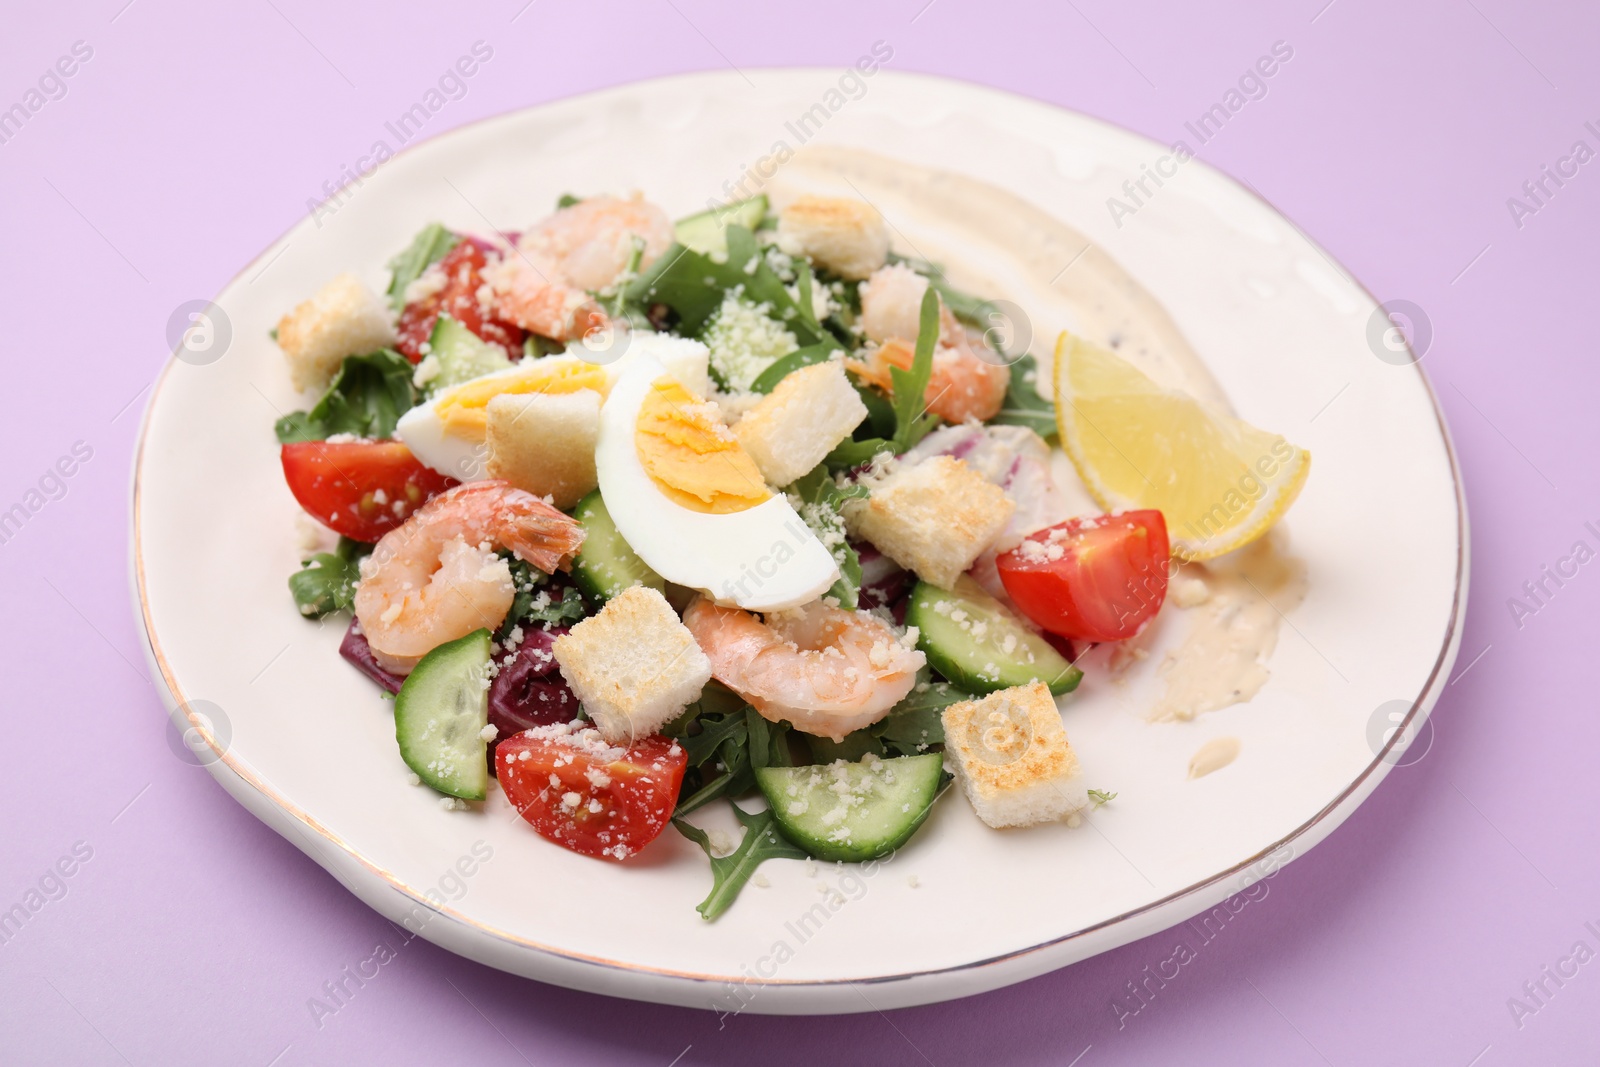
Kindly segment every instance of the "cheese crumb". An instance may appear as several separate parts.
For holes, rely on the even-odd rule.
[[[710,351],[710,366],[728,388],[741,392],[747,391],[758,376],[779,358],[799,348],[796,336],[771,317],[769,304],[754,304],[743,296],[742,287],[736,287],[725,295],[722,304],[705,328],[703,339]]]

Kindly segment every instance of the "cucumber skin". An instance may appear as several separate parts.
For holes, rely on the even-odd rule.
[[[754,232],[768,211],[768,197],[759,193],[756,197],[700,212],[677,221],[674,225],[675,238],[682,245],[703,254],[726,250],[725,227],[731,224],[744,226]]]
[[[906,619],[907,626],[914,625],[919,629],[918,647],[926,655],[929,666],[958,688],[979,696],[1038,680],[1045,682],[1054,697],[1073,691],[1082,680],[1082,672],[1049,646],[1046,651],[1064,667],[1052,680],[1020,663],[1002,668],[998,679],[991,679],[971,671],[946,644],[955,645],[968,639],[950,622],[932,610],[931,603],[936,599],[965,600],[960,594],[943,590],[924,581],[919,581],[911,594]],[[1025,630],[1018,623],[1018,628],[1030,638],[1037,636]]]
[[[892,836],[869,845],[849,846],[819,838],[792,824],[791,817],[785,814],[783,805],[788,799],[785,788],[790,775],[809,772],[813,767],[770,767],[758,769],[755,773],[757,783],[773,812],[776,823],[785,837],[817,859],[829,862],[862,862],[881,858],[897,850],[914,834],[927,819],[943,790],[942,755],[931,754],[885,758],[882,762],[919,761],[934,767],[933,786],[925,802],[918,811],[909,815],[902,829]]]
[[[573,515],[585,528],[585,540],[573,562],[573,578],[583,593],[597,603],[604,603],[628,586],[617,587],[616,583],[627,578],[633,579],[628,584],[642,584],[665,593],[666,582],[643,563],[617,532],[598,490],[585,497],[574,507]],[[640,573],[624,575],[618,573],[617,558],[619,545],[638,565]],[[603,547],[609,559],[598,558],[598,553]]]
[[[406,679],[395,699],[395,717],[396,739],[403,760],[424,783],[441,793],[467,800],[485,800],[488,782],[487,741],[480,741],[477,759],[470,762],[465,779],[452,777],[447,781],[428,768],[429,759],[414,750],[414,745],[406,739],[421,732],[423,725],[431,716],[429,708],[416,708],[417,722],[412,721],[412,705],[425,698],[418,690],[427,683],[431,668],[450,668],[452,660],[469,652],[478,651],[485,666],[490,658],[490,635],[488,629],[480,629],[463,637],[436,647],[425,655]],[[483,722],[478,729],[487,724],[487,688],[482,692]]]

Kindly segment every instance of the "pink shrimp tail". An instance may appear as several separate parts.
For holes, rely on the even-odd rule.
[[[584,542],[585,531],[579,522],[528,492],[514,488],[504,481],[490,481],[481,484],[499,489],[502,493],[498,501],[499,513],[495,521],[499,542],[520,558],[547,573],[568,569],[571,558]]]
[[[520,558],[547,573],[569,569],[571,559],[583,543],[585,532],[577,521],[535,498],[529,498],[538,510],[511,515],[501,535],[504,545]]]
[[[571,558],[583,543],[585,532],[580,523],[532,494],[514,487],[502,480],[488,480],[462,485],[437,498],[472,508],[480,506],[488,510],[480,518],[495,543],[513,552],[517,557],[547,573],[568,569]]]

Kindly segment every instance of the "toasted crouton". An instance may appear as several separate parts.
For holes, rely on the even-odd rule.
[[[486,473],[540,497],[549,495],[555,507],[566,511],[597,487],[595,449],[599,431],[600,395],[593,390],[586,389],[564,394],[536,393],[496,395],[487,403],[486,440],[487,446]]]
[[[554,642],[554,653],[562,675],[608,743],[625,744],[653,733],[698,698],[711,675],[711,663],[659,590],[634,585],[608,601],[598,614],[581,622]]]
[[[325,389],[346,356],[367,354],[395,343],[396,337],[385,303],[352,273],[339,275],[278,322],[276,341],[287,357],[294,387],[301,391]]]
[[[756,463],[767,483],[784,487],[811,470],[867,417],[867,409],[838,361],[826,361],[787,375],[761,402],[742,416],[733,429],[745,449]]]
[[[947,591],[1006,527],[1016,506],[999,486],[993,485],[959,459],[949,456],[937,456],[915,463],[898,466],[875,484],[868,499],[848,502],[844,514],[852,533],[864,538],[897,563]]]
[[[1038,682],[997,691],[983,698],[950,705],[942,711],[946,755],[954,775],[981,820],[993,828],[1025,826],[1058,819],[1089,805],[1088,793],[1053,699],[1045,684]]]
[[[886,262],[890,244],[889,230],[879,212],[869,204],[857,200],[806,195],[797,199],[781,211],[778,230],[779,248],[792,255],[804,253],[820,265],[847,279],[865,279]]]

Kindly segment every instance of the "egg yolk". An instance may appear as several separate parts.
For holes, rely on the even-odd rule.
[[[646,472],[667,497],[685,508],[700,512],[722,514],[744,510],[766,501],[770,495],[758,468],[723,421],[716,406],[693,395],[672,377],[666,375],[656,380],[641,402],[637,418],[635,439],[637,454]]]
[[[435,409],[447,433],[481,441],[486,435],[488,401],[497,395],[538,393],[565,394],[589,388],[605,395],[607,379],[603,368],[579,360],[549,359],[535,362],[519,375],[479,379],[466,382],[444,393],[435,403]]]

